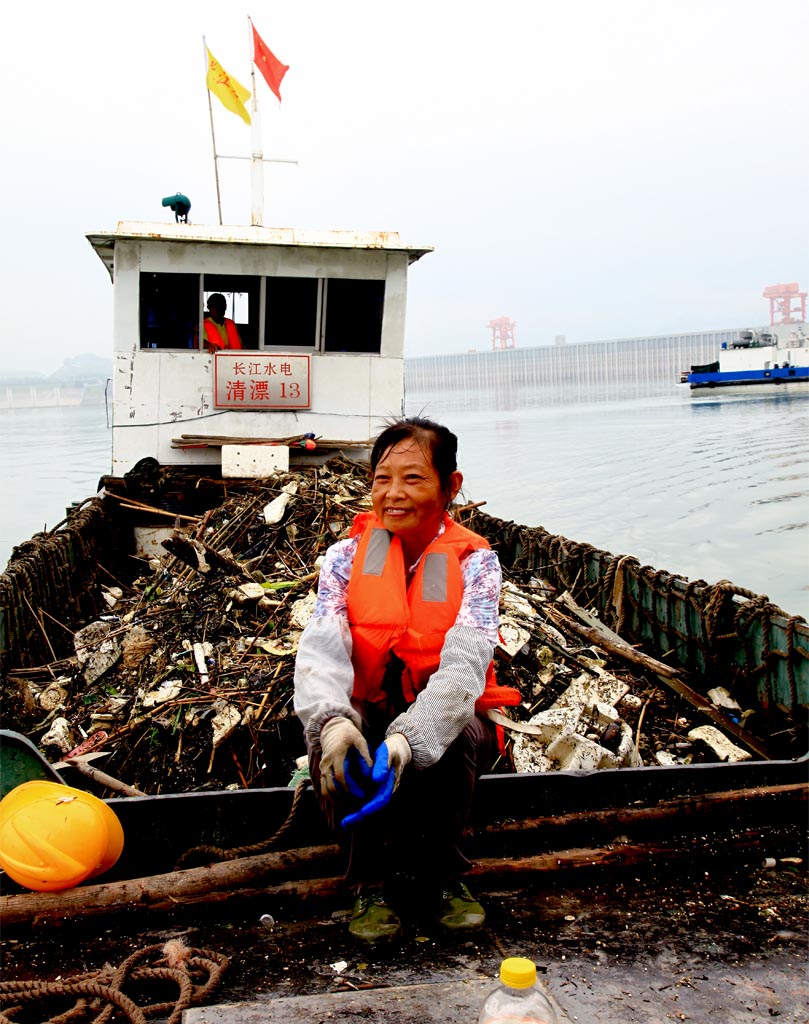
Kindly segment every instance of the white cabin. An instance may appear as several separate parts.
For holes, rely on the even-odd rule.
[[[738,339],[730,344],[723,342],[719,357],[719,371],[723,373],[762,370],[768,371],[775,368],[804,367],[809,363],[809,340],[806,335],[806,324],[800,323],[792,325],[775,325],[762,329],[741,331]]]
[[[325,439],[368,441],[386,420],[403,412],[405,309],[408,267],[433,248],[405,246],[395,232],[304,231],[261,227],[121,222],[114,231],[89,234],[87,238],[109,271],[114,285],[114,348],[112,390],[112,476],[122,475],[147,455],[164,465],[220,464],[222,439],[283,438],[310,432]],[[244,348],[208,353],[199,343],[207,297],[216,292],[224,294]],[[183,436],[217,438],[220,446],[178,445]]]

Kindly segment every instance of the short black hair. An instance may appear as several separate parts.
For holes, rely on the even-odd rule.
[[[413,439],[422,447],[429,450],[432,464],[438,475],[443,492],[450,498],[450,477],[457,469],[457,453],[458,441],[457,436],[446,427],[424,417],[410,417],[396,420],[388,424],[375,441],[370,456],[371,471],[374,472],[382,458],[389,449],[404,440]]]
[[[207,306],[209,309],[218,307],[224,311],[227,309],[227,301],[224,295],[220,293],[212,293],[207,300]]]

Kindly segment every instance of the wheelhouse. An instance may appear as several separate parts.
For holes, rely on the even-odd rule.
[[[86,236],[109,271],[114,288],[112,403],[112,475],[121,475],[147,455],[166,465],[219,464],[223,440],[243,443],[305,434],[354,442],[368,440],[385,418],[402,413],[404,393],[404,334],[408,268],[432,248],[405,246],[395,232],[302,231],[291,229],[120,222],[115,231]],[[213,293],[223,294],[241,341],[241,348],[206,351],[206,305]],[[217,444],[205,444],[204,437],[216,438]]]

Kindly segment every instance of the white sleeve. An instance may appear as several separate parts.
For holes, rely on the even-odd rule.
[[[293,707],[302,723],[308,746],[318,749],[321,728],[331,717],[344,716],[361,729],[361,719],[350,703],[354,682],[354,671],[351,659],[352,641],[347,616],[319,616],[311,619],[301,636],[295,662]]]

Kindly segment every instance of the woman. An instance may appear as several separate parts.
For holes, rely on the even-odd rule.
[[[446,512],[464,480],[456,465],[457,439],[448,429],[424,418],[395,421],[376,439],[371,455],[373,512],[357,515],[349,538],[328,549],[321,571],[315,612],[302,636],[296,661],[294,706],[305,730],[311,776],[330,824],[351,847],[346,879],[358,889],[349,929],[355,937],[374,943],[398,937],[402,925],[388,898],[403,881],[410,881],[419,896],[433,898],[438,923],[450,933],[482,927],[486,914],[459,877],[469,864],[459,847],[477,776],[493,762],[497,748],[493,728],[476,710],[520,701],[518,691],[496,686],[492,665],[497,636],[501,569],[486,540],[453,522]]]

